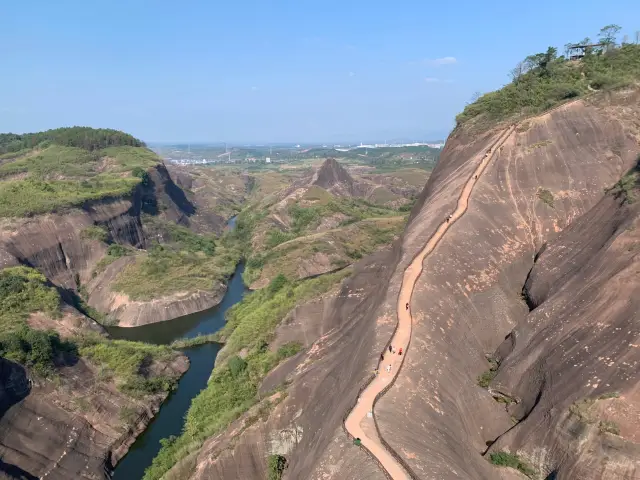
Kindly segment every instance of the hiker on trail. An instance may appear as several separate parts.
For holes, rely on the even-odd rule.
[[[390,344],[388,348],[390,353],[392,352],[392,347]]]
[[[388,374],[389,373],[390,373],[392,366],[390,363],[386,368]]]
[[[382,362],[384,359],[384,354],[380,354],[382,355],[380,357],[382,358],[380,358]]]
[[[406,305],[406,309],[408,312],[409,308],[409,304],[407,301]]]
[[[395,354],[396,352],[395,346],[392,351],[392,354]]]
[[[402,354],[402,346],[399,350],[399,353],[398,353],[400,357]]]
[[[478,175],[475,175],[474,178],[475,179],[477,180],[478,179]]]

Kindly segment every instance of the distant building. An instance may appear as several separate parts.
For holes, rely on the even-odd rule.
[[[271,163],[271,159],[270,157],[266,157],[265,161],[267,162],[265,163]]]

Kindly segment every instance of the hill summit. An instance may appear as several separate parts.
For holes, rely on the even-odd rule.
[[[337,192],[333,192],[331,193],[353,194],[354,180],[344,167],[333,158],[327,158],[321,166],[315,173],[312,178],[311,185],[315,185],[330,191],[337,190]]]

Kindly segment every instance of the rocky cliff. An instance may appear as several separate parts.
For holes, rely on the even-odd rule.
[[[183,292],[174,296],[147,302],[126,302],[126,296],[110,290],[116,276],[131,258],[124,259],[96,277],[94,273],[98,262],[105,257],[108,245],[104,240],[142,250],[157,238],[150,239],[145,229],[143,218],[156,217],[181,225],[190,226],[191,218],[197,210],[180,187],[176,186],[163,163],[149,169],[146,182],[138,186],[129,197],[88,202],[80,208],[67,209],[61,212],[29,217],[1,219],[2,231],[0,235],[0,268],[20,264],[31,266],[42,272],[67,295],[66,300],[72,302],[82,286],[89,294],[97,290],[100,294],[88,296],[89,304],[97,310],[117,319],[122,314],[123,326],[133,326],[169,319],[215,306],[220,300],[224,292],[224,285],[216,287],[209,292]],[[86,234],[89,229],[97,226],[104,230],[105,238],[96,238]],[[199,220],[199,226],[206,229],[206,220]]]
[[[427,260],[412,297],[413,335],[402,371],[393,387],[376,404],[376,429],[416,478],[508,479],[527,478],[515,469],[493,467],[487,458],[490,453],[503,450],[520,456],[544,478],[632,479],[636,468],[635,393],[637,382],[634,283],[635,208],[604,192],[635,165],[640,151],[640,94],[634,88],[579,100],[519,123],[478,180],[465,215],[454,224]],[[267,416],[242,418],[222,435],[212,438],[202,451],[180,467],[194,478],[264,478],[266,454],[285,455],[288,465],[284,479],[385,478],[376,463],[350,442],[341,425],[395,328],[395,308],[403,271],[454,207],[463,184],[505,129],[499,126],[480,135],[459,127],[449,138],[439,162],[413,210],[403,236],[391,249],[364,260],[338,295],[292,317],[286,337],[302,339],[308,349],[276,370],[265,381],[266,390],[286,380],[288,394]],[[478,385],[478,377],[493,368],[486,358],[501,362],[488,390]]]

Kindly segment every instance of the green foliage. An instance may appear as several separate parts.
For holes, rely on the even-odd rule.
[[[0,210],[0,216],[15,216],[34,215],[71,207],[79,207],[88,202],[106,198],[117,198],[129,195],[138,184],[145,182],[148,177],[145,170],[159,163],[159,158],[152,152],[143,148],[127,146],[110,147],[103,150],[88,150],[73,146],[50,145],[40,144],[37,149],[23,152],[23,156],[11,161],[0,164]],[[130,173],[135,169],[143,172],[136,176]]]
[[[148,231],[150,237],[161,237],[164,248],[169,247],[178,251],[201,252],[209,256],[214,256],[217,243],[213,234],[198,234],[183,226],[151,216],[145,216],[144,221],[145,227]]]
[[[295,232],[299,232],[308,227],[318,222],[320,218],[321,210],[319,207],[310,207],[306,208],[300,207],[296,202],[289,207],[289,213],[293,220],[292,226]]]
[[[621,434],[620,433],[620,429],[618,424],[612,421],[605,420],[601,421],[600,421],[598,426],[601,433],[609,433],[617,435]]]
[[[106,377],[113,377],[119,390],[136,398],[169,391],[175,387],[175,379],[164,375],[152,375],[150,367],[154,361],[170,361],[176,353],[168,347],[121,340],[109,340],[96,336],[87,336],[78,339],[80,355],[87,358],[95,365],[103,369]]]
[[[300,352],[302,349],[302,345],[297,342],[289,342],[279,347],[276,355],[279,361],[280,361],[293,356]]]
[[[121,146],[125,145],[137,147],[145,147],[143,142],[126,133],[110,129],[95,129],[87,127],[72,127],[70,128],[62,128],[50,130],[43,132],[24,134],[20,135],[14,134],[0,134],[0,155],[9,152],[14,152],[35,147],[45,142],[63,146],[82,148],[86,150],[95,150],[111,146]]]
[[[106,255],[98,262],[94,271],[93,272],[94,277],[99,273],[105,270],[108,266],[119,258],[127,255],[131,255],[135,254],[135,250],[130,247],[125,246],[118,244],[111,244],[107,249]]]
[[[270,283],[268,287],[269,291],[272,295],[276,293],[286,285],[287,285],[288,281],[285,275],[281,274],[278,274]]]
[[[32,372],[39,376],[48,377],[54,373],[55,360],[61,353],[75,353],[75,345],[71,342],[61,340],[57,332],[35,330],[24,325],[10,332],[5,332],[0,335],[0,356],[27,366]]]
[[[235,355],[228,359],[228,366],[230,371],[234,378],[238,377],[246,370],[247,366],[247,362],[239,356]]]
[[[492,380],[494,379],[498,372],[497,372],[499,365],[494,359],[490,358],[488,361],[490,365],[490,369],[481,374],[477,379],[477,384],[483,388],[488,388]]]
[[[196,451],[206,439],[218,432],[256,403],[258,390],[264,376],[276,366],[278,362],[295,353],[299,347],[288,343],[275,353],[268,351],[268,342],[278,324],[295,305],[325,292],[346,275],[333,274],[294,284],[288,284],[273,294],[266,288],[246,296],[229,311],[228,321],[221,333],[227,340],[225,348],[219,355],[217,365],[206,388],[194,399],[187,414],[182,435],[168,446],[164,446],[145,473],[144,480],[158,480],[175,464],[190,453]],[[242,349],[250,351],[243,361],[245,366],[240,369],[237,354]],[[228,357],[227,364],[221,363]]]
[[[103,242],[107,242],[109,234],[106,228],[102,226],[95,225],[91,225],[82,230],[81,235],[82,238],[89,239],[97,240]]]
[[[205,344],[208,343],[216,343],[218,340],[217,336],[214,332],[214,334],[205,334],[207,335],[200,334],[192,338],[174,340],[171,344],[171,348],[176,349],[183,349]]]
[[[269,455],[268,460],[268,480],[281,480],[285,469],[287,465],[287,461],[285,457],[281,455]]]
[[[498,91],[487,93],[465,107],[464,111],[456,117],[458,125],[470,123],[480,129],[489,128],[492,124],[521,116],[536,114],[558,105],[562,102],[588,93],[589,89],[616,88],[631,84],[640,77],[640,45],[626,44],[619,48],[611,48],[605,53],[589,54],[578,62],[570,61],[563,57],[555,58],[555,49],[549,48],[546,53],[541,53],[530,56],[512,72],[513,81]]]
[[[30,313],[41,311],[55,318],[59,316],[60,299],[56,290],[48,286],[45,276],[32,268],[21,267],[11,267],[0,270],[0,327],[3,332],[7,332],[16,327],[22,326],[24,321]]]
[[[240,257],[240,252],[235,249],[218,248],[215,255],[211,256],[201,251],[176,250],[171,246],[156,245],[150,249],[146,255],[138,255],[135,262],[127,266],[118,275],[112,289],[125,293],[133,300],[148,300],[172,294],[178,292],[201,290],[211,291],[218,283],[223,282],[231,276]],[[208,249],[206,241],[203,248]],[[214,248],[212,244],[208,252]]]
[[[81,182],[73,180],[59,180],[43,181],[32,178],[21,180],[11,180],[0,183],[0,217],[27,216],[57,211],[65,208],[82,205],[87,202],[108,198],[118,198],[129,195],[138,183],[138,179],[128,178],[116,178],[109,176],[99,175]]]
[[[137,166],[133,168],[131,172],[133,176],[141,179],[141,184],[145,186],[149,185],[150,182],[150,178],[148,172],[141,167]]]
[[[632,171],[623,176],[619,181],[614,184],[612,188],[607,191],[613,194],[617,198],[622,199],[623,203],[632,204],[635,200],[635,190],[638,184],[638,167],[635,167]]]
[[[23,267],[10,267],[0,271],[0,340],[0,355],[4,357],[27,366],[35,373],[42,376],[48,376],[53,373],[55,357],[64,352],[74,352],[73,344],[60,340],[57,333],[50,331],[39,331],[29,328],[25,321],[31,313],[40,311],[53,318],[60,317],[60,298],[56,290],[48,285],[45,277],[34,269]]]
[[[266,248],[272,248],[280,244],[293,239],[297,236],[292,233],[284,232],[278,229],[272,228],[267,233],[265,243]]]
[[[546,189],[539,189],[537,193],[538,198],[544,203],[551,207],[552,208],[554,208],[554,197],[552,193],[548,190]]]
[[[608,392],[600,395],[598,398],[600,400],[615,398],[619,398],[620,397],[620,393],[615,391],[613,392]]]
[[[495,465],[503,467],[509,467],[517,469],[529,478],[534,478],[538,473],[517,455],[502,451],[490,453],[490,462]]]

